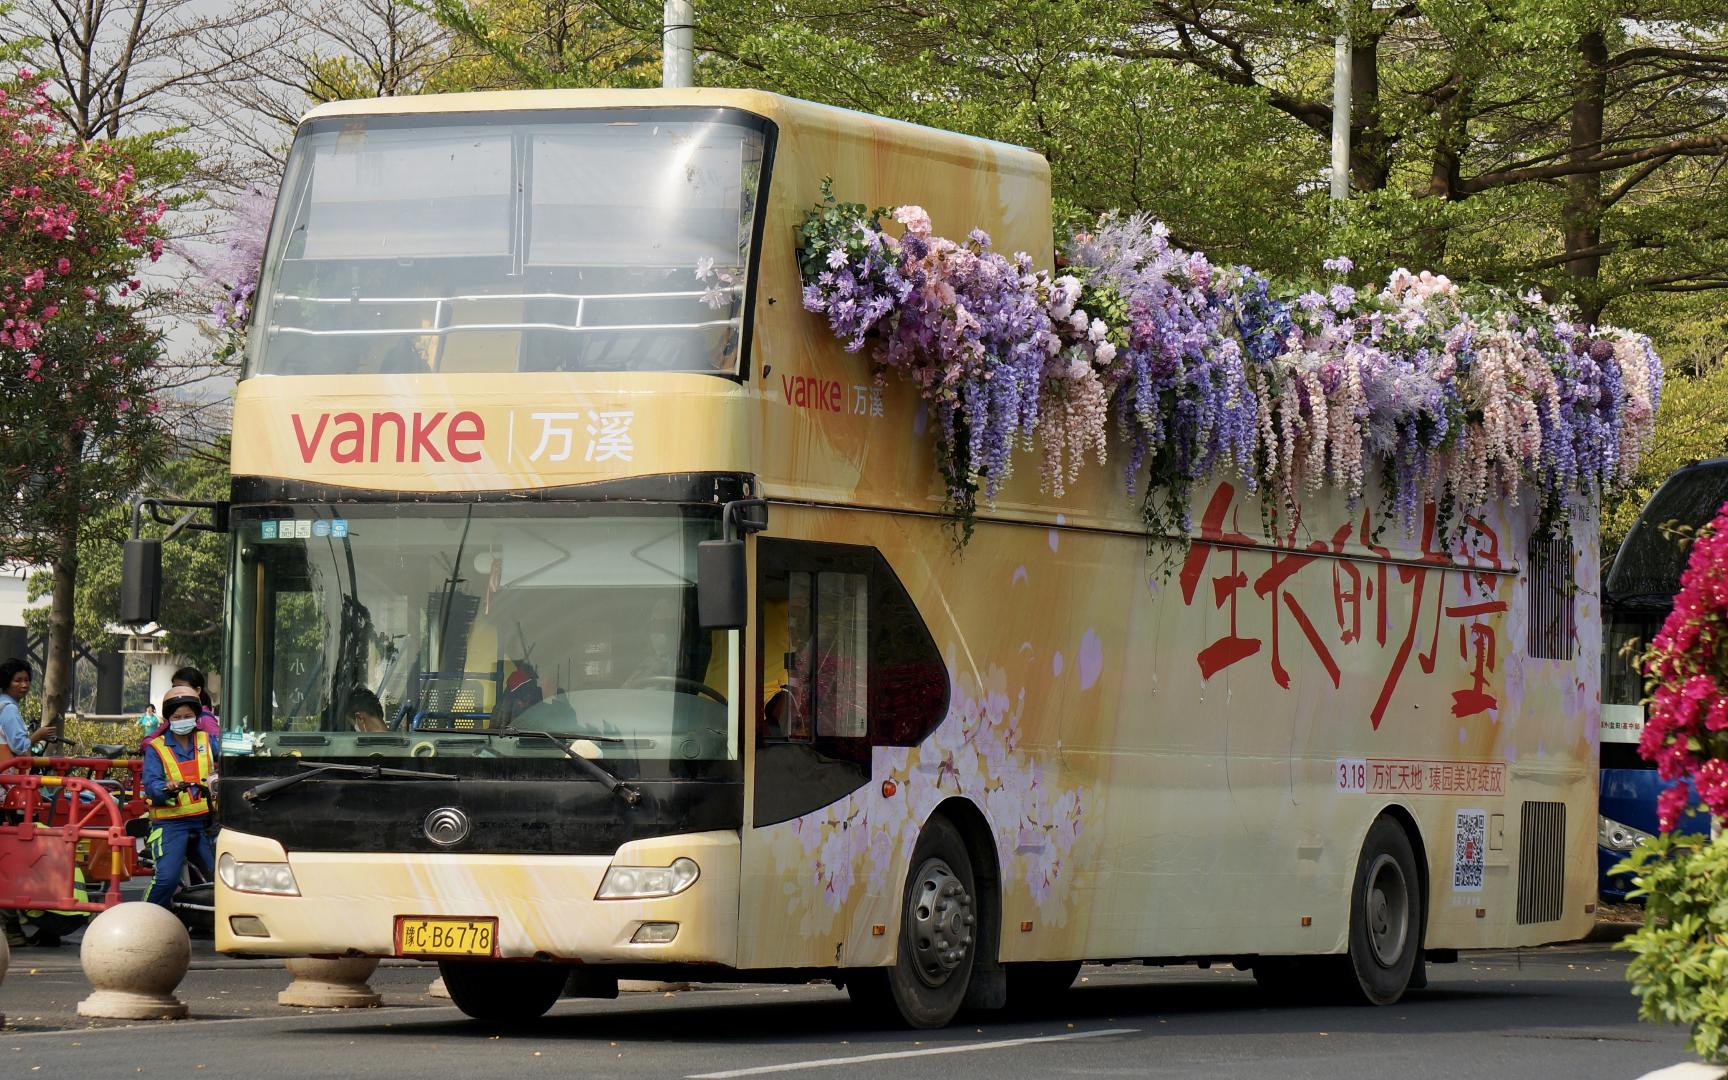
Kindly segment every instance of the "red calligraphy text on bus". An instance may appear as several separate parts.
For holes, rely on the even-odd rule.
[[[1498,663],[1496,627],[1488,618],[1505,612],[1508,604],[1498,596],[1504,579],[1499,573],[1445,573],[1458,566],[1450,552],[1436,546],[1437,517],[1434,505],[1425,506],[1421,527],[1421,543],[1416,560],[1398,564],[1381,561],[1370,570],[1345,552],[1353,531],[1361,545],[1380,560],[1392,559],[1391,551],[1374,543],[1373,513],[1365,510],[1359,522],[1342,524],[1329,539],[1299,543],[1292,530],[1268,546],[1240,531],[1233,484],[1220,484],[1202,513],[1199,534],[1187,555],[1179,577],[1184,604],[1192,606],[1215,554],[1229,562],[1211,579],[1213,608],[1228,611],[1228,632],[1199,649],[1196,660],[1204,680],[1259,653],[1266,641],[1240,632],[1237,608],[1251,580],[1241,564],[1245,551],[1266,550],[1271,566],[1252,579],[1252,593],[1269,604],[1269,670],[1275,683],[1288,690],[1292,680],[1285,664],[1288,626],[1295,626],[1335,688],[1341,685],[1343,673],[1335,651],[1363,643],[1363,604],[1371,604],[1375,644],[1384,649],[1390,638],[1396,643],[1369,719],[1376,730],[1384,718],[1413,654],[1423,674],[1433,674],[1438,666],[1442,623],[1457,622],[1460,660],[1473,666],[1469,686],[1453,691],[1453,715],[1461,718],[1497,709],[1490,681]],[[1313,615],[1287,586],[1312,563],[1330,563],[1335,628],[1317,626]],[[1498,535],[1486,521],[1468,517],[1464,554],[1473,565],[1494,571],[1501,569]],[[1391,626],[1393,580],[1408,600],[1409,624],[1394,630]],[[1455,582],[1462,595],[1448,603],[1448,585]],[[1431,626],[1423,625],[1431,608]]]

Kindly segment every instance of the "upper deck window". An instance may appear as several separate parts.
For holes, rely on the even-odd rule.
[[[744,344],[752,246],[766,174],[767,122],[730,110],[628,110],[330,118],[305,125],[291,153],[269,245],[249,347],[248,375],[627,370],[740,373]]]

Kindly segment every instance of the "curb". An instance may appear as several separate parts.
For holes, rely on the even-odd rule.
[[[1723,1067],[1696,1062],[1684,1062],[1642,1075],[1638,1080],[1721,1080],[1726,1074]]]

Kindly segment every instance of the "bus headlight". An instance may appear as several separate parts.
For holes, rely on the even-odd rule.
[[[698,865],[692,859],[680,857],[666,867],[645,867],[615,866],[609,867],[597,893],[596,899],[645,899],[671,896],[686,890],[696,881],[699,875]]]
[[[1644,842],[1653,838],[1651,834],[1603,816],[1599,816],[1598,843],[1600,847],[1619,852],[1628,852]]]
[[[277,895],[300,895],[290,865],[285,862],[245,862],[235,859],[231,853],[224,853],[217,862],[217,873],[224,885],[233,891]]]

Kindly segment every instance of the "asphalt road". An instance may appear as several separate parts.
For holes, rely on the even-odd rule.
[[[424,996],[433,968],[389,963],[373,978],[386,1006],[362,1012],[316,1012],[278,1007],[274,996],[288,981],[280,965],[199,957],[180,990],[196,1019],[177,1023],[97,1024],[76,1017],[76,1002],[88,992],[74,950],[19,950],[0,994],[8,1026],[0,1036],[0,1077],[228,1076],[265,1078],[534,1076],[739,1078],[756,1076],[981,1078],[1044,1077],[1446,1078],[1509,1077],[1518,1080],[1628,1078],[1686,1059],[1683,1031],[1640,1023],[1624,977],[1625,957],[1600,944],[1468,955],[1460,964],[1430,967],[1431,987],[1390,1008],[1275,1005],[1260,994],[1249,976],[1229,970],[1087,967],[1077,988],[1036,1017],[979,1017],[942,1031],[913,1033],[859,1028],[843,994],[827,986],[707,988],[677,993],[629,993],[614,1001],[566,1001],[531,1029],[497,1033],[470,1023],[446,1003]]]

